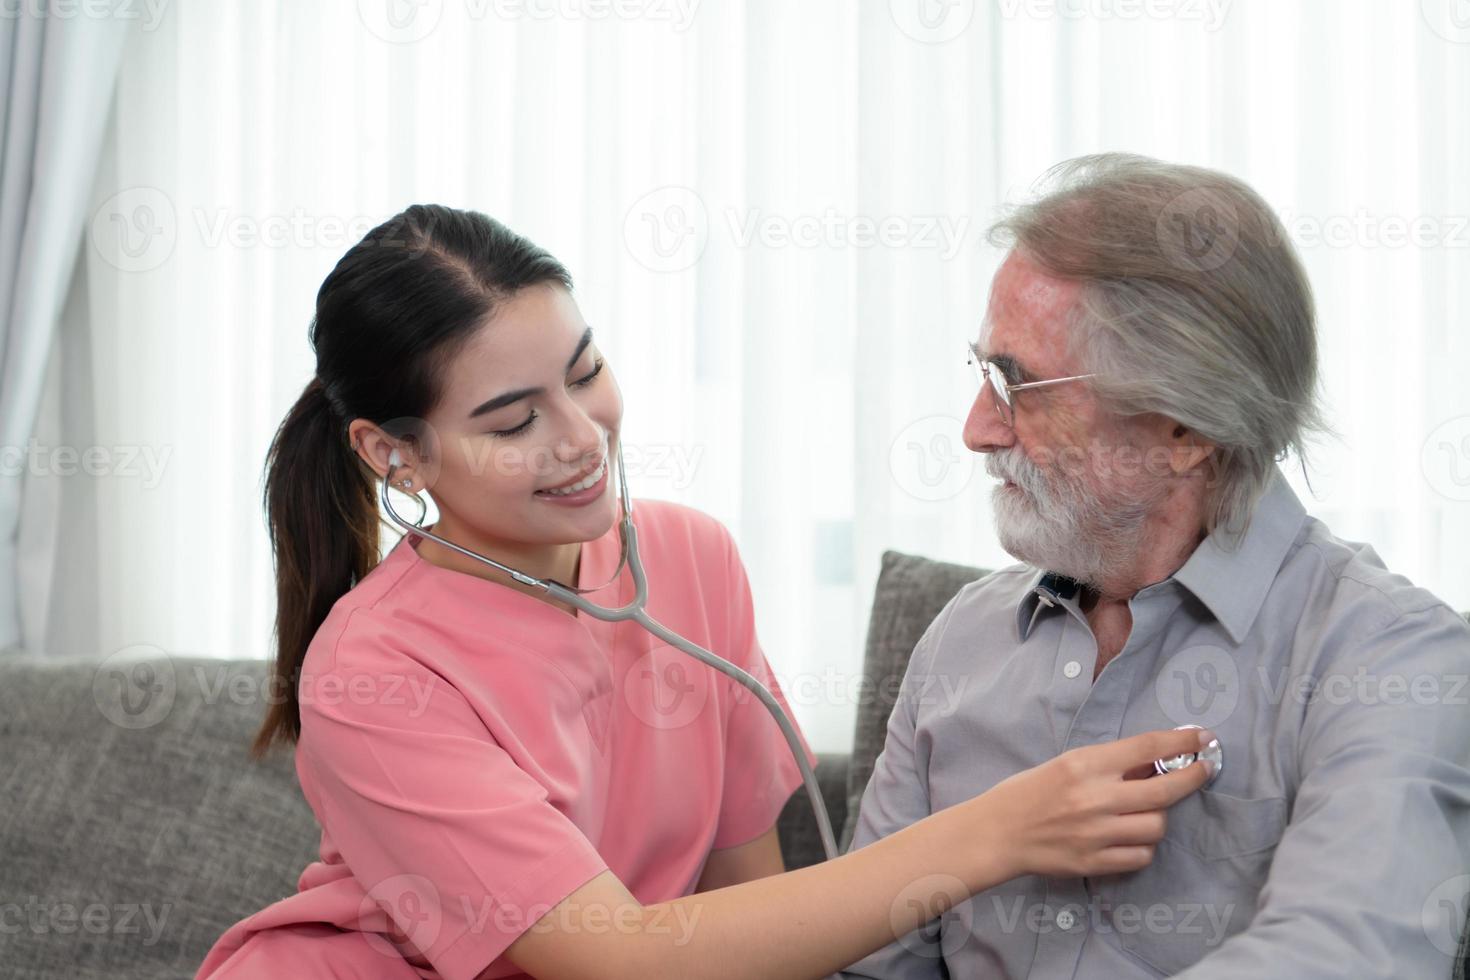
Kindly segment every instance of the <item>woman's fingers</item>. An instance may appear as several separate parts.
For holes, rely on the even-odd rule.
[[[1084,876],[1093,876],[1133,872],[1148,866],[1153,859],[1155,848],[1151,845],[1126,845],[1106,848],[1098,852],[1093,859],[1091,868],[1084,872]]]
[[[1212,764],[1203,760],[1197,760],[1186,767],[1147,779],[1135,780],[1125,780],[1121,785],[1118,799],[1123,805],[1119,812],[1130,813],[1165,809],[1204,786],[1212,774]]]
[[[1098,751],[1097,762],[1114,772],[1127,773],[1137,772],[1146,766],[1150,768],[1155,760],[1198,751],[1202,747],[1201,734],[1213,739],[1213,734],[1201,729],[1177,729],[1146,732],[1097,747]]]
[[[1153,845],[1163,839],[1167,826],[1167,819],[1164,813],[1159,811],[1124,814],[1112,819],[1107,826],[1107,835],[1108,843],[1113,846],[1142,845]]]

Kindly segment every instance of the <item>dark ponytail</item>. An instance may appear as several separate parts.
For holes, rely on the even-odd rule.
[[[571,289],[571,276],[553,256],[484,214],[434,205],[414,205],[372,230],[346,253],[320,287],[309,337],[317,359],[317,372],[277,429],[266,460],[264,503],[276,566],[276,650],[268,712],[251,748],[258,758],[279,742],[294,743],[300,734],[299,676],[308,645],[336,601],[372,570],[381,555],[375,473],[348,443],[348,424],[357,417],[367,419],[397,438],[416,438],[416,424],[429,414],[438,398],[441,369],[505,299],[527,286],[549,283]]]

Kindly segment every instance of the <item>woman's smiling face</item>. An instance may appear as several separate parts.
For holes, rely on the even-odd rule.
[[[619,512],[613,482],[623,404],[619,389],[569,291],[558,285],[538,285],[521,290],[500,304],[493,315],[459,350],[444,369],[438,402],[429,416],[429,462],[414,486],[427,486],[441,515],[436,529],[486,543],[500,542],[511,548],[595,540],[610,529]],[[585,490],[569,493],[548,492],[590,481]]]

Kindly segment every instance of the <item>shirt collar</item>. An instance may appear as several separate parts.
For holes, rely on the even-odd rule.
[[[1306,511],[1278,467],[1273,467],[1265,490],[1254,507],[1249,524],[1232,550],[1226,535],[1218,528],[1200,543],[1187,561],[1167,581],[1176,581],[1199,599],[1224,627],[1238,645],[1246,636],[1305,517]],[[1061,600],[1073,600],[1081,594],[1078,582],[1046,570],[1037,570],[1029,579],[1017,609],[1018,635],[1024,640],[1029,633],[1039,604],[1054,605]]]

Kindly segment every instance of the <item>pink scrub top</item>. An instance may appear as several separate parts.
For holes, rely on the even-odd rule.
[[[298,891],[233,925],[214,943],[197,976],[221,980],[308,975],[426,978],[525,977],[502,953],[522,933],[590,878],[610,869],[644,906],[692,894],[711,850],[748,843],[769,831],[802,778],[776,722],[759,699],[731,679],[629,623],[609,624],[581,613],[574,617],[534,596],[423,560],[410,534],[334,606],[305,653],[301,685],[301,736],[295,751],[299,783],[322,828],[320,857],[299,876]],[[715,519],[679,504],[638,500],[634,511],[654,619],[748,671],[787,703],[756,638],[749,584],[732,538]],[[578,586],[584,588],[607,581],[619,563],[617,525],[581,550]],[[625,568],[616,582],[590,596],[598,604],[617,607],[632,598],[631,574]],[[802,747],[813,766],[817,758],[802,736]]]

